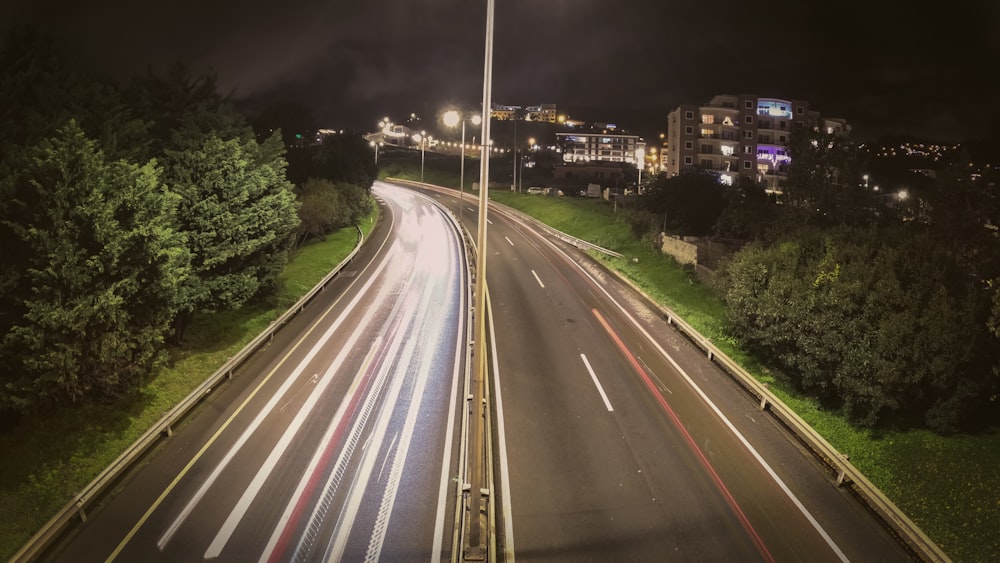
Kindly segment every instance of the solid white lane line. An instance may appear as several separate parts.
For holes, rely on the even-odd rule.
[[[531,272],[534,276],[537,282],[540,286],[541,288],[545,288],[545,286],[538,275],[534,270],[531,270]]]
[[[613,411],[613,408],[606,394],[585,354],[581,353],[580,356],[606,406],[606,407],[609,412]]]
[[[492,349],[492,357],[495,386],[495,396],[497,423],[497,437],[499,448],[499,452],[501,487],[501,500],[504,524],[504,551],[505,563],[515,563],[515,554],[509,468],[506,443],[504,411],[501,390],[496,333],[493,318],[490,294],[486,286],[485,297],[490,333],[490,340],[493,344]]]
[[[385,471],[385,468],[391,456],[392,451],[399,437],[399,433],[397,432],[390,443],[387,453],[384,459],[381,467],[379,473],[376,483],[382,482],[381,481]]]
[[[509,243],[510,246],[514,246],[514,243],[506,236],[504,236],[505,240]]]

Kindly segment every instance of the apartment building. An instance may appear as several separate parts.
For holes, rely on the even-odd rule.
[[[668,153],[664,168],[669,177],[689,168],[698,168],[716,173],[724,184],[731,184],[740,176],[750,177],[763,184],[769,193],[781,193],[791,159],[788,150],[788,144],[793,130],[820,118],[819,113],[811,109],[806,101],[759,97],[755,95],[718,95],[705,105],[682,105],[670,112],[668,119]],[[821,123],[830,132],[849,130],[847,123],[841,119],[826,119]]]
[[[557,123],[557,106],[554,104],[541,104],[529,106],[521,106],[497,104],[493,104],[491,111],[491,118],[497,120],[516,120],[533,121],[553,123]]]
[[[556,132],[556,145],[561,147],[564,163],[584,163],[600,161],[637,165],[636,154],[637,149],[645,149],[645,143],[639,136],[622,134],[607,130],[600,132],[589,133],[581,132]]]

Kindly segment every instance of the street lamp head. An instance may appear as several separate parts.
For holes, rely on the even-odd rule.
[[[479,125],[482,123],[482,119],[480,115],[476,114],[472,116],[471,120],[474,125]]]
[[[450,127],[454,127],[459,124],[461,119],[457,111],[453,110],[448,110],[443,116],[443,121],[446,126]]]

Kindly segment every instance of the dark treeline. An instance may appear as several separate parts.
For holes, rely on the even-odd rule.
[[[365,166],[370,154],[359,137],[293,148],[301,157],[291,169],[280,129],[257,136],[251,119],[237,111],[231,101],[218,93],[213,75],[195,76],[180,63],[161,76],[147,74],[119,84],[63,49],[55,40],[28,26],[14,27],[0,48],[0,413],[5,418],[85,400],[112,400],[137,388],[163,365],[168,342],[179,340],[194,314],[229,310],[276,296],[280,274],[296,245],[357,221],[370,209],[374,168]]]
[[[872,164],[849,136],[823,134],[818,127],[796,131],[790,147],[792,162],[780,203],[746,178],[732,186],[721,186],[712,175],[697,173],[653,180],[639,202],[647,218],[669,234],[706,235],[741,239],[749,244],[726,261],[718,273],[717,287],[727,306],[728,329],[733,338],[798,388],[820,399],[827,407],[840,409],[858,424],[925,425],[940,432],[968,429],[995,422],[1000,376],[1000,264],[1000,188],[993,168],[973,168],[966,157],[909,189],[906,195],[877,193],[861,179]]]

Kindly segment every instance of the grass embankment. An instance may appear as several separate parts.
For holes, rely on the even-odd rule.
[[[611,204],[604,201],[517,194],[498,190],[490,192],[491,199],[522,211],[566,233],[622,253],[624,259],[597,258],[610,268],[620,272],[655,300],[672,309],[763,382],[767,383],[772,391],[841,452],[930,536],[949,556],[958,561],[1000,561],[1000,434],[995,429],[980,434],[942,436],[926,430],[858,429],[837,414],[822,410],[815,401],[798,395],[741,350],[727,334],[723,323],[724,307],[715,292],[694,280],[692,274],[645,242],[633,239],[628,225],[617,221]]]
[[[170,350],[170,365],[134,395],[113,404],[87,404],[23,420],[11,432],[0,435],[0,523],[0,557],[7,561],[39,529],[95,477],[169,410],[177,404],[308,291],[348,255],[357,244],[357,229],[344,228],[322,241],[308,244],[298,251],[282,274],[282,289],[274,305],[257,305],[232,312],[198,315],[186,335],[184,344]],[[371,216],[362,222],[361,228],[366,238],[377,220],[378,211],[374,208]]]

